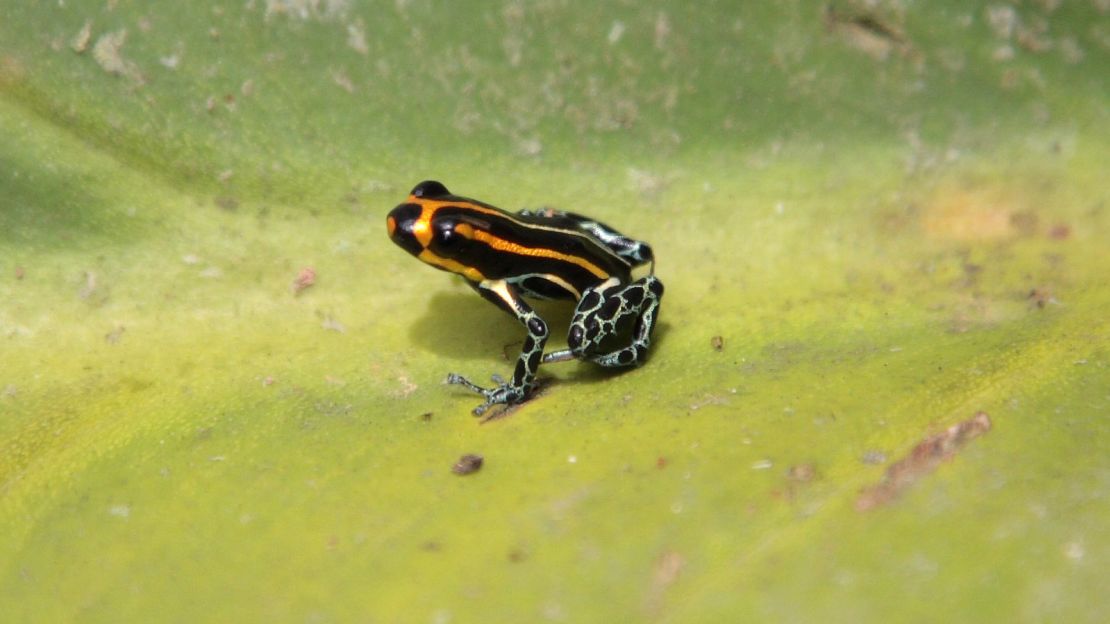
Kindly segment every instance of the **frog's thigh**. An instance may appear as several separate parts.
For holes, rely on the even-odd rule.
[[[663,290],[662,283],[653,276],[647,276],[629,285],[622,287],[615,283],[606,282],[593,289],[587,290],[573,318],[568,336],[568,346],[577,357],[590,360],[602,366],[613,367],[633,366],[642,362],[650,346],[650,336],[655,324],[657,311]],[[606,353],[596,352],[602,342],[615,333],[620,320],[629,316],[635,317],[635,324],[628,345]]]

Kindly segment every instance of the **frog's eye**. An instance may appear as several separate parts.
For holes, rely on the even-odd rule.
[[[445,196],[450,194],[446,187],[440,182],[432,180],[428,180],[420,183],[411,190],[411,195],[418,198],[432,198]]]
[[[443,249],[450,249],[456,246],[463,237],[456,230],[456,223],[453,221],[443,221],[435,225],[434,230],[434,238],[438,248]]]

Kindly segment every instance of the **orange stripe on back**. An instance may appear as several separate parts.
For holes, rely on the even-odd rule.
[[[601,279],[610,278],[610,272],[579,256],[564,254],[548,248],[523,246],[474,228],[467,224],[460,224],[454,229],[458,234],[467,238],[483,242],[500,251],[521,255],[554,259],[577,265]],[[526,227],[544,227],[521,222],[502,210],[483,206],[468,201],[450,200],[434,200],[410,196],[409,201],[423,206],[421,216],[413,226],[413,233],[422,246],[427,248],[431,240],[430,222],[436,212],[442,208],[462,208],[507,219]],[[568,230],[566,233],[589,238],[585,234]],[[464,274],[461,270],[449,269],[455,272]],[[459,263],[452,261],[455,265],[464,266]]]

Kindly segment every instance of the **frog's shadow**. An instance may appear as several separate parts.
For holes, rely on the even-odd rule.
[[[422,350],[459,360],[488,361],[492,355],[501,361],[496,370],[487,371],[509,377],[524,340],[524,328],[510,315],[471,292],[439,292],[433,296],[423,314],[412,323],[409,334],[412,342]],[[566,348],[566,332],[574,311],[573,303],[565,301],[528,301],[548,324],[551,333],[546,352]],[[598,380],[633,369],[629,368],[607,368],[587,363],[574,367],[570,363],[561,365],[573,367],[564,373],[572,380]],[[667,333],[668,325],[662,321],[657,324],[652,336],[652,351],[656,350]],[[556,363],[541,366],[539,376],[544,377],[550,366],[560,366]],[[473,373],[475,380],[489,376]]]

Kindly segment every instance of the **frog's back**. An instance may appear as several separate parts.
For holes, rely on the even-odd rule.
[[[501,280],[517,286],[527,295],[550,298],[579,299],[587,289],[611,279],[624,284],[630,280],[632,267],[643,262],[636,255],[623,252],[616,240],[629,241],[606,227],[573,214],[546,210],[534,212],[511,213],[479,201],[452,194],[439,182],[426,181],[414,188],[406,202],[396,207],[387,218],[388,230],[393,241],[429,265],[464,276],[473,284]]]
[[[575,299],[588,288],[613,277],[623,283],[630,279],[633,264],[619,255],[590,233],[579,228],[571,218],[514,214],[468,198],[452,197],[452,202],[437,209],[436,218],[451,219],[471,226],[471,240],[465,255],[468,263],[478,268],[486,279],[503,279],[519,286],[529,295],[548,298]]]

